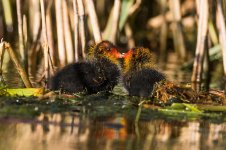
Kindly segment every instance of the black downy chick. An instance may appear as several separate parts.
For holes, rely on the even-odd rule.
[[[118,82],[120,77],[120,68],[117,59],[122,57],[121,53],[118,52],[116,47],[112,43],[108,41],[103,41],[89,49],[89,58],[88,60],[70,64],[63,68],[52,77],[49,83],[49,88],[52,90],[61,90],[65,93],[71,94],[81,92],[86,92],[90,94],[95,93],[102,91],[111,91]]]
[[[137,47],[128,51],[124,56],[124,61],[123,80],[124,86],[127,90],[130,96],[148,97],[151,96],[155,83],[165,80],[165,76],[161,73],[155,69],[154,69],[152,61],[152,55],[149,49],[141,47]]]

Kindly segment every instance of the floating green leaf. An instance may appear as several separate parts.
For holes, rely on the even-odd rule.
[[[43,95],[44,91],[44,88],[19,88],[15,89],[9,88],[3,88],[1,89],[0,90],[0,96],[23,96],[27,97],[32,96],[39,96]]]

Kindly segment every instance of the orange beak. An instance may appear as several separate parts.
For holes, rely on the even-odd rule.
[[[122,58],[130,58],[133,52],[133,50],[131,50],[127,51],[125,54],[124,53]]]
[[[118,52],[116,48],[112,48],[111,52],[109,53],[116,58],[123,58],[123,54],[122,54],[119,52]]]

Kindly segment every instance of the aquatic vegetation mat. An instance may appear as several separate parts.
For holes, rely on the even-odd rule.
[[[140,98],[114,94],[110,93],[97,93],[99,94],[87,95],[77,95],[70,98],[66,98],[59,95],[53,100],[40,100],[36,97],[23,97],[19,96],[15,97],[0,97],[0,117],[5,117],[34,118],[42,113],[68,113],[72,114],[75,113],[79,115],[94,118],[106,118],[118,116],[122,116],[134,120],[134,121],[158,119],[180,120],[184,120],[188,121],[190,120],[209,119],[215,121],[222,122],[226,121],[226,106],[220,105],[212,105],[181,103],[173,103],[169,105],[161,106],[151,104],[149,100],[140,99]]]

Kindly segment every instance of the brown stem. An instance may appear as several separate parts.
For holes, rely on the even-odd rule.
[[[120,14],[121,2],[120,0],[115,0],[114,3],[114,5],[111,11],[110,16],[108,20],[107,25],[103,33],[104,40],[105,39],[107,39],[113,42],[114,43],[115,43],[117,32],[117,30],[119,26],[119,18]]]
[[[39,43],[41,35],[42,30],[41,23],[41,16],[39,0],[30,0],[28,1],[29,7],[29,13],[28,17],[29,25],[29,29],[31,37],[30,37],[32,42],[30,46],[29,45],[28,56],[28,63],[29,75],[35,78],[36,78],[37,74],[37,62],[36,60],[38,59],[37,54],[37,49],[39,49]]]
[[[70,63],[74,62],[74,54],[73,47],[72,38],[70,25],[69,21],[69,17],[67,5],[66,0],[62,0],[63,15],[64,31],[64,37],[66,50],[67,58],[68,63]]]
[[[224,73],[226,77],[226,35],[225,24],[222,8],[222,0],[217,0],[217,15],[216,13],[217,19],[217,25],[219,32],[219,39],[222,49],[223,59],[224,69]]]
[[[53,0],[49,0],[51,1],[48,1],[48,5],[46,11],[46,21],[47,37],[49,49],[49,55],[51,56],[49,56],[52,61],[52,64],[55,65],[53,66],[58,65],[59,59],[58,53],[56,49],[55,50],[53,35],[52,18],[51,13],[51,9],[53,2]],[[50,67],[51,69],[52,72],[53,70],[52,71],[53,67]],[[50,73],[53,74],[53,72]]]
[[[110,37],[109,36],[110,41],[113,41],[111,42],[115,43],[117,34],[119,21],[120,13],[121,6],[121,2],[120,0],[116,0],[114,1],[113,12],[112,27]]]
[[[48,46],[47,33],[46,24],[45,11],[44,0],[40,0],[41,9],[42,25],[42,34],[44,42],[43,41],[44,57],[44,65],[45,77],[47,81],[49,78],[49,65],[48,60],[49,60],[48,56],[49,58],[48,52],[49,48],[48,50]]]
[[[58,51],[59,55],[60,65],[63,66],[66,64],[65,46],[64,39],[64,31],[62,13],[62,0],[56,0],[55,3],[56,17],[57,33],[58,47]]]
[[[21,6],[21,0],[16,0],[17,12],[18,27],[19,41],[19,47],[21,58],[24,65],[25,62],[25,55],[24,46],[24,42],[23,27],[22,17]]]
[[[82,58],[85,58],[85,54],[86,42],[85,27],[85,16],[83,2],[82,0],[77,0],[78,7],[78,11],[79,25],[79,31],[80,31],[79,33],[81,41],[82,53]]]
[[[125,33],[128,40],[128,48],[130,49],[134,47],[135,47],[135,42],[133,37],[133,33],[131,28],[128,22],[125,24]]]
[[[0,76],[2,72],[2,70],[3,60],[5,51],[4,47],[4,43],[5,42],[1,41],[0,46]]]
[[[23,15],[23,28],[24,42],[24,68],[27,73],[28,71],[28,47],[27,43],[28,39],[28,35],[27,31],[28,33],[27,19],[26,15]]]
[[[172,12],[173,16],[172,30],[173,34],[174,44],[175,49],[182,61],[182,63],[185,59],[186,53],[185,49],[183,36],[182,31],[181,21],[180,4],[179,0],[170,0],[170,8]]]
[[[92,25],[93,35],[94,33],[94,38],[96,43],[100,42],[102,39],[100,30],[98,22],[98,19],[96,14],[95,7],[93,1],[94,0],[86,0],[86,4],[88,12],[89,12],[89,17]]]
[[[78,62],[79,58],[78,43],[79,43],[78,39],[79,41],[78,36],[79,31],[78,24],[78,11],[77,0],[73,0],[74,17],[74,39],[75,53],[75,62]]]
[[[199,5],[203,7],[198,7],[199,13],[198,28],[197,43],[196,50],[196,54],[193,66],[192,79],[191,77],[192,82],[200,82],[202,79],[203,64],[205,48],[206,38],[207,34],[208,20],[208,2],[205,0],[197,0],[199,1]]]
[[[219,33],[219,41],[221,46],[223,58],[224,75],[226,78],[226,35],[225,22],[223,14],[222,5],[222,0],[217,0],[217,15],[216,13],[217,21],[217,25]]]
[[[27,88],[31,88],[32,86],[27,75],[27,74],[23,68],[20,64],[19,61],[16,56],[14,52],[9,43],[3,42],[4,46],[4,47],[8,52],[11,59],[14,63],[15,66],[17,70],[20,75],[23,82],[26,87]]]
[[[140,7],[142,0],[136,0],[135,4],[131,7],[129,11],[129,15],[131,15]]]
[[[167,58],[167,39],[168,33],[167,35],[168,26],[166,20],[165,15],[167,8],[167,1],[165,0],[161,0],[161,12],[163,17],[163,21],[161,25],[160,34],[160,60],[161,62],[165,62]]]

